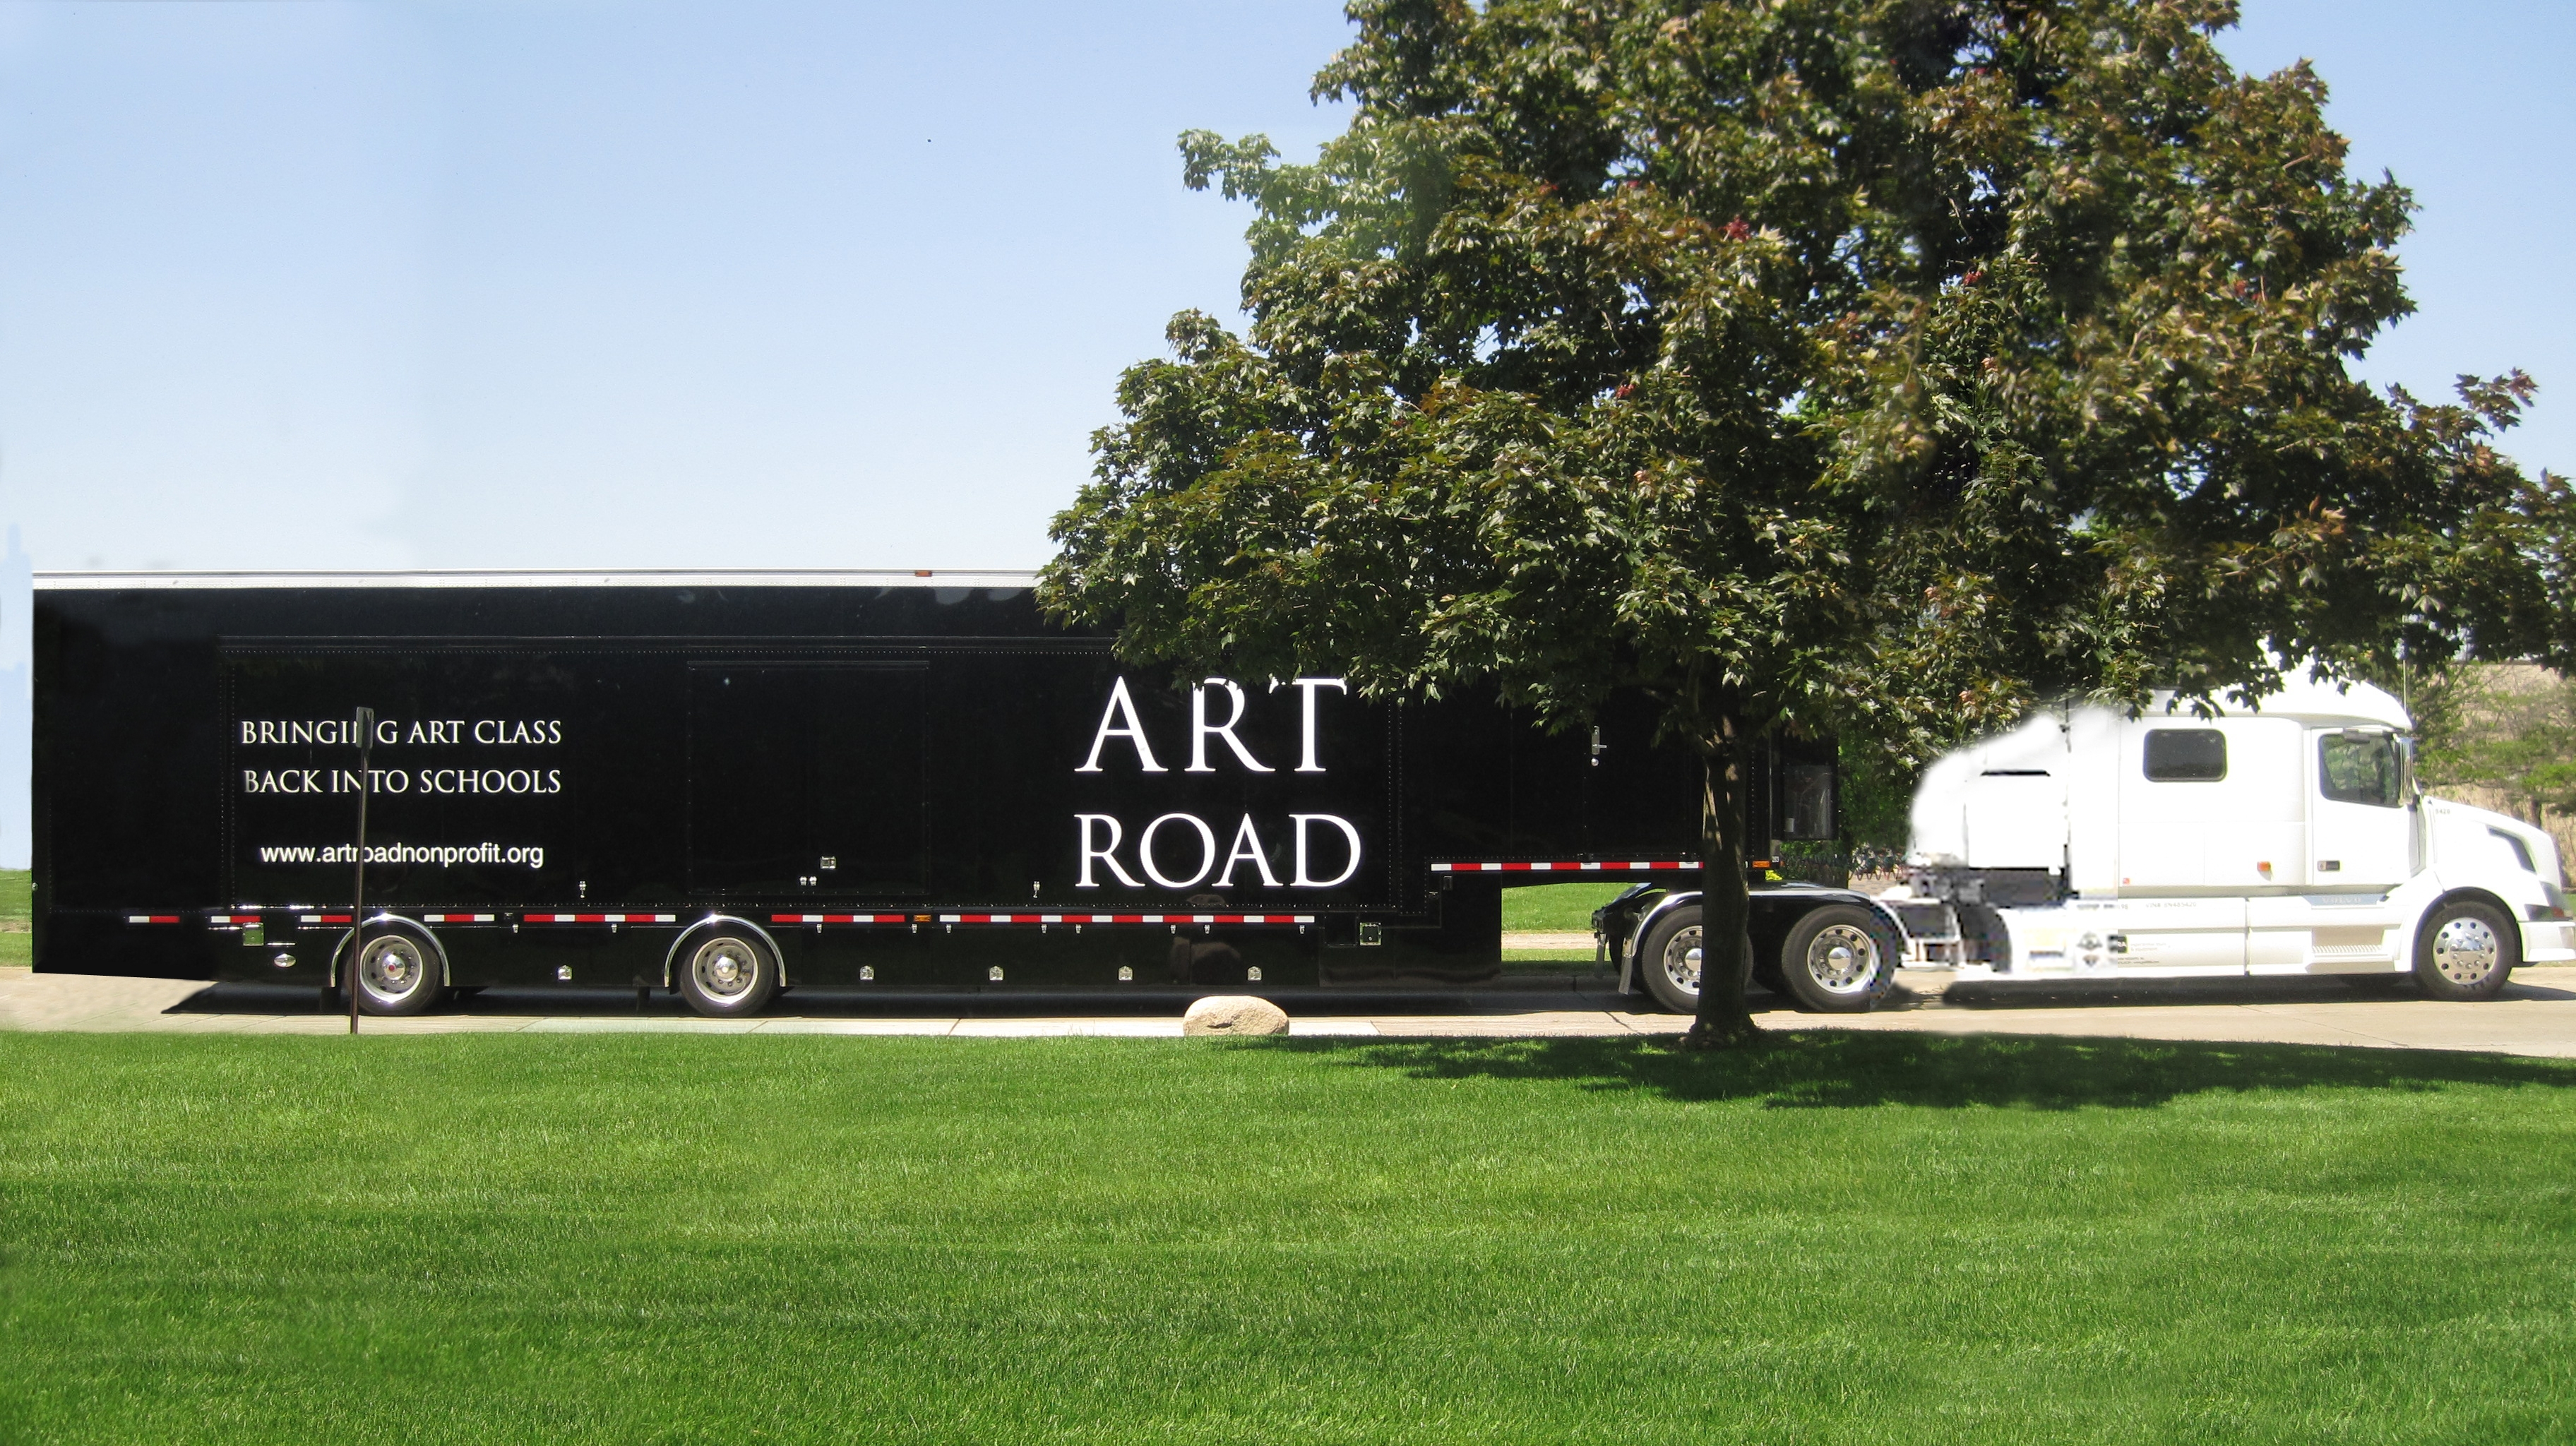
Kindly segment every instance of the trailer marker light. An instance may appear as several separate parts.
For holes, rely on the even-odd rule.
[[[1263,978],[1261,969],[1257,966],[1247,968],[1247,982],[1260,982]]]
[[[1001,966],[996,965],[989,968],[988,973],[988,981],[999,982],[1004,979],[1004,972]]]
[[[1123,982],[1132,982],[1134,975],[1132,966],[1120,966],[1117,978]]]

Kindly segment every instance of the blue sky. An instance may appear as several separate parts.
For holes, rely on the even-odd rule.
[[[1297,154],[1339,125],[1305,98],[1309,77],[1347,33],[1336,6],[1315,0],[912,7],[549,1],[382,6],[327,3],[0,4],[0,523],[18,523],[36,566],[1033,565],[1045,556],[1044,520],[1078,485],[1118,367],[1157,350],[1163,319],[1185,305],[1231,311],[1241,259],[1239,209],[1180,187],[1172,137],[1185,126],[1268,132]],[[2529,465],[2576,469],[2576,307],[2565,279],[2576,164],[2576,6],[2252,0],[2230,53],[2255,70],[2315,57],[2362,170],[2394,169],[2425,205],[2404,257],[2423,312],[2383,342],[2368,372],[2438,393],[2456,371],[2526,366],[2548,390],[2511,449]]]
[[[0,565],[0,750],[23,750],[26,602],[6,581],[36,568],[450,566],[1033,566],[1046,557],[1045,520],[1079,486],[1119,368],[1158,350],[1164,319],[1184,306],[1231,313],[1242,259],[1240,209],[1180,187],[1173,137],[1185,127],[1264,133],[1302,156],[1341,122],[1306,99],[1310,77],[1348,32],[1325,0],[999,0],[983,7],[531,0],[74,4],[0,0],[0,521],[24,541]],[[2576,5],[2503,1],[2249,0],[2229,53],[2258,72],[2313,57],[2364,174],[2393,169],[2424,205],[2403,257],[2422,312],[2384,340],[2366,374],[2440,395],[2456,372],[2528,368],[2546,390],[2509,450],[2530,466],[2576,471],[2576,290],[2566,283],[2576,215]],[[0,864],[24,859],[24,765],[0,764]]]

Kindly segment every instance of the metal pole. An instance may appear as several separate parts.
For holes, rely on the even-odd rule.
[[[368,801],[371,790],[370,753],[376,720],[373,709],[361,707],[354,713],[360,736],[356,844],[357,860],[353,885],[352,942],[349,960],[343,979],[348,1011],[348,1032],[354,1037],[359,1031],[358,979],[363,958],[364,888]]]

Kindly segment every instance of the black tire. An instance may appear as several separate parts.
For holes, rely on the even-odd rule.
[[[2469,899],[2443,905],[2427,916],[2416,941],[2414,975],[2427,998],[2457,1001],[2480,1001],[2495,998],[2520,960],[2519,929],[2496,907]]]
[[[1675,1013],[1695,1014],[1699,1007],[1699,995],[1701,908],[1695,904],[1676,907],[1653,922],[1638,953],[1637,969],[1648,994],[1665,1009]],[[1748,940],[1743,956],[1750,962],[1751,950]]]
[[[674,958],[674,982],[691,1008],[702,1016],[725,1018],[757,1014],[771,1002],[779,988],[779,964],[763,940],[747,930],[718,928],[690,938]]]
[[[355,985],[359,1010],[373,1016],[394,1017],[423,1014],[436,1006],[444,994],[444,961],[433,941],[414,931],[394,926],[369,928],[355,970],[344,971],[344,981]],[[345,964],[350,954],[344,945],[341,957]]]
[[[1902,956],[1902,941],[1882,916],[1863,906],[1840,904],[1813,909],[1798,920],[1783,941],[1779,968],[1789,993],[1802,1009],[1814,1012],[1849,1013],[1868,1012],[1885,996]]]

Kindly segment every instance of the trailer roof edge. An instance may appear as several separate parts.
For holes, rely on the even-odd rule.
[[[805,587],[917,587],[958,589],[1022,589],[1035,586],[1036,572],[998,569],[820,570],[489,569],[485,570],[36,572],[32,584],[39,590],[380,588]]]

